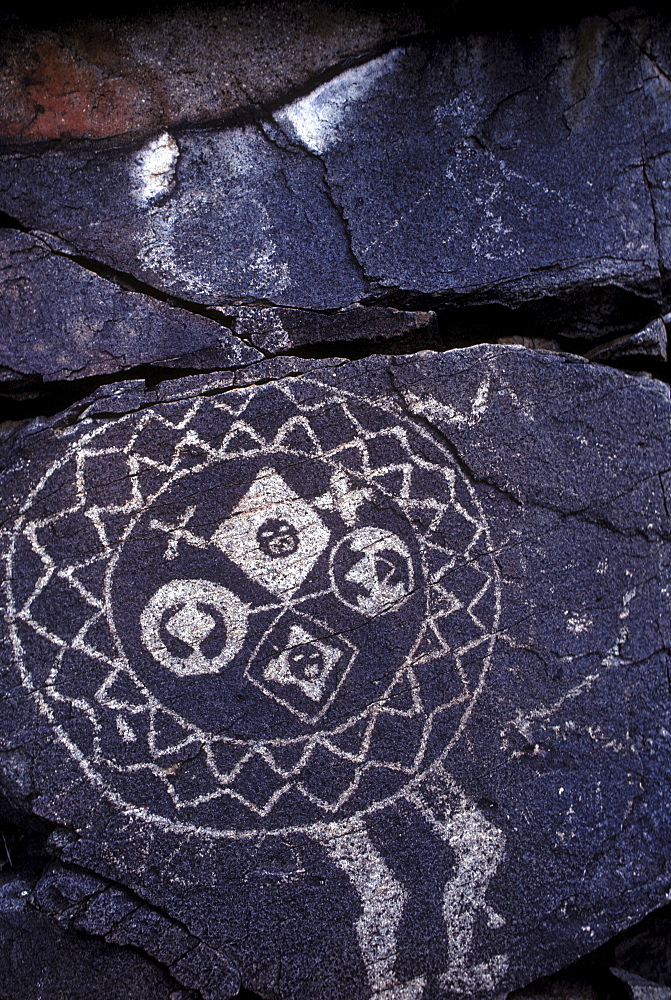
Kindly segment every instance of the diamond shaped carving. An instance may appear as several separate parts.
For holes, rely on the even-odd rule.
[[[317,560],[328,544],[330,532],[314,508],[296,494],[277,472],[265,467],[258,474],[247,492],[212,537],[212,541],[256,583],[264,587],[280,598],[290,598],[306,579]]]
[[[357,651],[355,646],[341,635],[329,634],[328,628],[311,616],[292,611],[283,613],[266,635],[246,671],[246,676],[271,699],[283,705],[305,722],[314,722],[324,714],[349,670]]]

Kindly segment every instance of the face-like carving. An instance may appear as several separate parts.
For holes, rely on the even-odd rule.
[[[392,677],[409,651],[426,610],[426,600],[419,589],[411,606],[404,609],[423,573],[415,534],[401,511],[386,500],[386,511],[373,488],[344,522],[335,495],[333,470],[319,462],[316,496],[301,496],[300,475],[292,481],[264,463],[246,486],[251,463],[242,464],[234,462],[214,464],[207,469],[208,489],[198,472],[163,496],[163,505],[181,510],[184,490],[211,498],[199,509],[195,507],[177,545],[170,545],[170,525],[149,511],[138,521],[123,550],[116,573],[118,611],[124,615],[123,640],[129,657],[166,700],[197,723],[213,728],[226,723],[226,706],[238,700],[240,690],[249,706],[248,733],[265,731],[281,706],[290,716],[274,724],[296,739],[319,720],[339,722],[357,715],[379,698],[380,669],[372,668],[381,646],[375,619],[403,609],[409,627],[395,645],[383,674]],[[210,697],[195,698],[189,707],[189,688],[157,676],[156,663],[178,678],[210,675]],[[140,617],[140,644],[133,641],[138,592],[148,596]],[[136,591],[123,588],[125,561],[135,565]],[[154,663],[141,655],[140,645]]]
[[[341,601],[369,616],[376,615],[399,607],[412,590],[414,583],[413,561],[407,546],[398,536],[382,528],[365,526],[348,533],[338,544],[333,553],[330,570],[332,584]]]
[[[288,521],[276,518],[270,518],[261,525],[257,531],[256,538],[261,551],[272,558],[284,558],[294,554],[299,546],[299,538],[295,526]]]
[[[269,661],[264,671],[266,681],[287,685],[295,685],[308,698],[318,704],[322,701],[328,677],[342,656],[340,650],[317,640],[308,632],[298,626],[293,625],[290,629],[286,646],[274,660]]]

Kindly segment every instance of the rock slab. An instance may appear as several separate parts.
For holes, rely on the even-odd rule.
[[[140,366],[153,365],[200,369],[237,367],[261,359],[260,352],[242,342],[220,323],[140,292],[128,290],[103,277],[54,248],[50,241],[11,229],[0,229],[0,324],[4,333],[0,345],[0,381],[14,382],[36,377],[49,381],[102,375]]]
[[[51,30],[31,28],[17,19],[8,19],[1,44],[0,93],[0,136],[29,142],[56,139],[106,138],[122,134],[144,134],[167,126],[192,125],[228,117],[241,110],[279,103],[285,94],[304,89],[310,81],[334,73],[338,66],[390,45],[398,37],[417,35],[426,27],[422,15],[402,4],[388,4],[383,11],[356,10],[308,0],[248,3],[244,1],[207,7],[165,9],[153,15],[134,10],[131,18],[115,9],[111,18],[69,21],[61,16],[59,27]]]
[[[366,300],[423,309],[468,302],[538,310],[545,301],[547,334],[586,337],[625,335],[660,313],[669,291],[668,205],[669,79],[662,69],[671,47],[668,20],[587,18],[568,26],[533,30],[533,37],[476,33],[452,38],[412,38],[345,70],[281,106],[238,122],[211,121],[188,130],[166,127],[136,140],[8,147],[0,158],[0,208],[27,227],[56,234],[79,250],[172,294],[210,305],[232,303],[332,310]],[[656,55],[637,38],[656,34]]]
[[[46,995],[55,1000],[194,1000],[162,970],[143,955],[79,934],[65,921],[55,920],[41,912],[34,897],[35,880],[7,875],[0,878],[0,956],[3,972],[0,994],[1,1000],[39,1000]]]
[[[234,995],[240,985],[281,999],[398,996],[406,1000],[499,995],[588,951],[664,900],[671,886],[668,807],[669,732],[669,396],[666,387],[566,356],[491,346],[451,352],[326,365],[290,372],[246,369],[247,387],[203,377],[180,380],[163,401],[136,383],[70,413],[20,429],[4,446],[2,488],[8,510],[2,537],[4,565],[0,785],[14,809],[50,824],[62,869],[89,872],[93,887],[79,899],[78,924],[104,937],[137,898],[145,905],[121,940],[154,954],[157,942],[177,942],[163,958],[177,982],[210,1000]],[[155,936],[162,920],[173,936]]]

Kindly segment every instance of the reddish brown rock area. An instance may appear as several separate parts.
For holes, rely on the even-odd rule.
[[[416,36],[424,27],[421,16],[403,5],[390,5],[385,11],[352,11],[323,4],[264,3],[195,10],[173,10],[132,20],[125,18],[78,21],[55,30],[36,30],[14,19],[0,44],[0,138],[33,141],[69,138],[106,138],[125,134],[142,135],[161,127],[221,121],[246,109],[272,103],[327,75],[339,65],[398,43],[399,38]]]
[[[28,47],[21,38],[16,46],[6,46],[9,50],[2,76],[2,105],[0,129],[3,136],[30,139],[47,139],[80,137],[99,138],[151,127],[161,110],[144,81],[125,77],[107,75],[99,64],[89,62],[55,35],[45,35]]]

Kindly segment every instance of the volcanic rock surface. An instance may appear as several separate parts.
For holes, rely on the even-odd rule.
[[[667,281],[668,194],[665,179],[669,124],[669,80],[629,23],[604,17],[589,19],[570,27],[537,29],[532,39],[501,34],[410,40],[334,76],[302,96],[241,125],[165,130],[142,141],[121,136],[113,143],[9,148],[0,161],[0,208],[26,226],[60,236],[78,253],[90,255],[167,293],[210,304],[262,300],[289,307],[335,309],[369,298],[391,301],[402,291],[422,301],[517,305],[553,297],[567,335],[597,336],[628,322],[635,307],[653,310]]]
[[[667,749],[668,703],[668,392],[662,383],[519,347],[483,347],[393,360],[303,363],[303,374],[269,376],[267,362],[246,371],[247,386],[205,375],[170,383],[171,398],[135,385],[103,390],[84,408],[18,430],[7,440],[2,487],[8,507],[4,546],[6,571],[3,789],[11,804],[52,826],[64,879],[71,867],[98,875],[76,901],[74,925],[157,956],[177,981],[209,998],[233,996],[241,983],[262,995],[329,997],[389,992],[411,997],[500,993],[578,957],[665,900],[668,889]],[[135,918],[126,937],[118,931],[128,912]]]
[[[0,488],[4,506],[0,534],[0,1000],[226,1000],[238,995],[294,1000],[467,1000],[511,995],[518,1000],[666,1000],[671,982],[668,900],[671,892],[669,801],[671,527],[668,369],[671,20],[637,8],[578,18],[550,13],[527,24],[475,23],[460,2],[441,13],[283,2],[200,7],[29,25],[8,13],[0,49]]]

